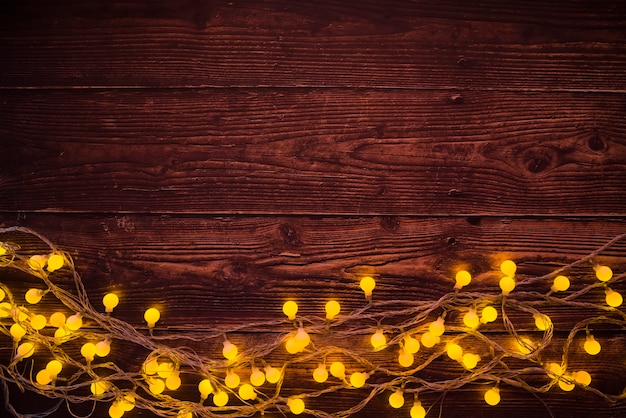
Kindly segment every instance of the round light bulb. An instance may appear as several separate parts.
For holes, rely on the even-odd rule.
[[[148,380],[149,391],[153,394],[157,395],[162,393],[165,389],[165,383],[162,379],[152,378]]]
[[[297,342],[301,348],[300,352],[310,344],[311,339],[309,335],[304,329],[304,328],[300,327],[297,331],[295,337],[294,337]]]
[[[227,340],[223,342],[223,348],[222,352],[224,357],[229,360],[233,360],[237,357],[238,353],[238,349],[235,344],[231,343],[231,342]]]
[[[599,342],[595,340],[595,339],[592,335],[588,335],[586,339],[584,345],[584,349],[588,354],[593,355],[597,355],[601,350],[601,346]]]
[[[316,382],[321,383],[325,383],[328,378],[328,372],[324,364],[319,364],[317,368],[313,371],[313,377]]]
[[[83,321],[82,320],[82,315],[77,313],[67,318],[65,325],[67,329],[71,331],[75,331],[79,330],[82,326]]]
[[[485,306],[482,311],[481,316],[481,322],[486,324],[487,323],[494,322],[497,318],[498,314],[496,309],[492,306]]]
[[[601,265],[599,265],[594,267],[596,275],[596,276],[600,281],[604,282],[608,281],[612,278],[613,274],[613,273],[610,267]]]
[[[238,391],[239,395],[240,398],[245,401],[250,400],[254,400],[257,396],[255,391],[252,385],[248,383],[242,384]]]
[[[571,391],[575,388],[575,384],[574,381],[570,379],[568,375],[563,378],[559,379],[558,384],[559,386],[562,390],[567,392]]]
[[[135,401],[135,396],[131,394],[127,394],[122,398],[120,399],[120,403],[125,412],[128,412],[134,409],[136,400]]]
[[[374,289],[376,285],[375,280],[370,276],[364,276],[360,281],[360,287],[364,293],[366,297],[366,298],[370,298]]]
[[[44,315],[36,314],[30,318],[30,325],[36,330],[41,330],[46,327],[47,322],[46,318]]]
[[[93,361],[96,353],[96,346],[92,343],[86,343],[82,345],[81,350],[81,355],[88,361]]]
[[[458,344],[454,343],[448,343],[446,346],[446,352],[449,358],[456,361],[461,361],[463,356],[463,350]]]
[[[288,398],[287,403],[287,404],[290,410],[294,415],[298,415],[302,413],[305,409],[305,405],[303,400],[299,398]]]
[[[123,407],[121,403],[116,401],[112,403],[108,410],[110,418],[121,418],[125,412]]]
[[[266,380],[270,383],[274,384],[278,382],[280,380],[281,376],[281,370],[270,366],[267,366],[265,369]]]
[[[21,361],[22,359],[27,358],[33,355],[35,350],[34,345],[35,344],[28,342],[26,342],[19,345],[16,350],[16,358]]]
[[[359,372],[355,372],[350,375],[350,383],[353,387],[358,388],[360,388],[364,386],[367,378],[369,376],[365,373]]]
[[[499,389],[494,387],[485,392],[484,397],[486,403],[491,406],[494,406],[500,403],[500,393]]]
[[[408,353],[413,354],[417,353],[418,352],[420,348],[420,344],[418,340],[410,336],[405,336],[404,341],[404,348]]]
[[[512,277],[516,274],[517,267],[516,263],[511,260],[506,260],[501,263],[500,268],[501,272],[507,276]]]
[[[426,414],[426,411],[419,401],[416,401],[412,407],[410,411],[410,417],[413,418],[425,418]]]
[[[198,389],[200,393],[201,397],[201,399],[205,399],[207,398],[209,394],[213,392],[213,388],[211,383],[209,379],[202,379],[198,385]]]
[[[159,365],[158,361],[154,358],[153,358],[149,360],[147,360],[144,364],[144,370],[145,374],[150,375],[156,375],[159,369]]]
[[[564,373],[564,369],[562,368],[560,364],[552,362],[546,365],[546,368],[550,373],[554,375],[553,378],[557,379]]]
[[[157,373],[160,378],[166,379],[171,376],[174,372],[175,368],[174,364],[168,361],[166,361],[158,363],[157,369]]]
[[[552,322],[549,316],[542,314],[534,314],[533,317],[535,322],[535,326],[536,326],[538,330],[544,331],[548,329],[552,326]]]
[[[50,320],[49,321],[51,325],[57,328],[63,328],[65,327],[66,317],[63,313],[59,312],[55,312],[50,316]]]
[[[517,341],[518,345],[518,348],[521,354],[526,355],[531,353],[536,348],[531,340],[527,338],[521,338]]]
[[[90,389],[93,395],[97,397],[99,397],[103,395],[109,388],[109,383],[105,381],[95,381],[90,384]]]
[[[478,327],[480,323],[479,317],[478,316],[475,310],[470,308],[469,312],[468,312],[464,315],[463,320],[464,324],[469,328],[474,329]]]
[[[110,352],[110,341],[105,339],[105,340],[99,342],[95,344],[95,348],[96,348],[95,354],[100,357],[106,357]]]
[[[502,295],[507,295],[514,290],[514,289],[516,285],[515,281],[512,277],[506,276],[502,278],[501,278],[499,282],[499,285],[502,291]]]
[[[407,368],[413,365],[414,361],[414,357],[413,354],[409,353],[404,349],[401,349],[399,353],[398,359],[398,363],[403,367]]]
[[[555,277],[552,287],[551,286],[552,291],[564,291],[568,290],[570,286],[570,282],[568,278],[565,276],[560,275],[560,276]]]
[[[236,388],[238,387],[240,382],[240,378],[238,374],[233,371],[229,371],[226,376],[223,382],[227,385],[226,386],[232,389]]]
[[[64,259],[62,255],[57,253],[51,254],[47,261],[47,268],[48,272],[53,272],[63,267],[64,263]]]
[[[454,287],[456,289],[460,289],[465,286],[469,285],[471,281],[471,275],[468,271],[464,270],[461,270],[456,273],[455,279],[456,283]]]
[[[462,365],[467,369],[470,370],[475,368],[480,360],[480,356],[470,353],[465,353],[467,354],[463,354],[461,361]]]
[[[296,318],[296,314],[298,310],[298,306],[296,302],[292,301],[288,301],[283,304],[283,305],[282,309],[284,314],[288,317],[289,320],[293,320]]]
[[[25,296],[25,300],[30,304],[35,304],[39,303],[42,298],[44,291],[35,288],[31,288],[26,292]]]
[[[57,360],[51,360],[51,361],[47,363],[46,368],[52,378],[54,378],[61,372],[63,367],[61,362]]]
[[[107,293],[103,298],[103,304],[105,307],[105,312],[107,313],[111,313],[115,307],[119,304],[119,298],[116,294],[112,293]]]
[[[255,386],[261,386],[265,383],[266,377],[265,379],[265,374],[259,369],[255,367],[253,367],[250,376],[250,383]]]
[[[180,376],[178,372],[172,372],[170,376],[166,379],[165,383],[166,387],[170,390],[175,390],[179,389],[182,383]]]
[[[216,406],[220,407],[224,406],[228,403],[229,397],[227,393],[223,391],[217,391],[213,396],[213,402]]]
[[[584,386],[588,386],[591,382],[591,377],[589,373],[585,371],[577,371],[572,374],[573,377],[576,382]]]
[[[0,318],[8,318],[11,316],[11,312],[12,308],[10,303],[6,302],[1,302],[0,305]]]
[[[3,291],[0,287],[0,301],[2,301],[4,299],[5,295],[4,289]],[[1,246],[0,248],[2,248]]]
[[[160,313],[158,309],[154,308],[150,308],[145,311],[144,316],[145,321],[146,321],[149,328],[153,328],[155,325],[157,321],[159,321],[160,317]]]
[[[617,292],[610,289],[606,289],[606,295],[605,299],[607,304],[611,307],[616,308],[622,305],[623,301],[623,298],[621,294]]]
[[[431,322],[429,325],[429,331],[433,336],[438,337],[439,337],[444,334],[445,330],[445,323],[444,318],[440,317],[435,321]]]
[[[36,378],[36,382],[40,385],[47,385],[51,383],[52,379],[52,378],[48,370],[44,369],[42,369],[37,373]]]
[[[396,390],[395,392],[390,395],[388,400],[390,405],[391,406],[396,409],[401,408],[404,404],[404,399],[403,392],[400,390]]]
[[[330,367],[330,371],[331,375],[335,377],[340,379],[344,379],[345,377],[345,367],[343,363],[338,361],[337,362],[333,362]]]
[[[421,335],[421,345],[422,345],[427,348],[431,348],[433,347],[440,342],[440,337],[436,336],[435,336],[430,332],[428,331]]]
[[[28,263],[29,267],[33,270],[43,270],[44,267],[46,263],[47,259],[45,256],[39,255],[34,255],[29,258]]]
[[[370,342],[373,347],[375,351],[379,351],[385,348],[387,341],[387,340],[382,330],[378,329],[380,330],[376,330],[374,334],[370,337]]]
[[[334,319],[339,313],[341,308],[340,309],[340,304],[336,301],[332,300],[327,302],[325,306],[326,317],[329,321],[330,320]]]
[[[13,338],[14,341],[20,341],[26,334],[26,330],[20,324],[16,323],[14,323],[10,328],[10,333]]]

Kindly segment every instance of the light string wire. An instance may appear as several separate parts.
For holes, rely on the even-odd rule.
[[[40,279],[46,287],[42,293],[51,293],[72,313],[77,313],[90,326],[58,336],[50,336],[51,324],[40,330],[33,327],[34,308],[29,309],[18,302],[8,286],[0,281],[0,331],[13,340],[13,356],[8,365],[0,364],[0,381],[7,411],[20,416],[9,400],[9,382],[20,389],[60,401],[47,411],[27,414],[36,418],[48,416],[65,403],[71,414],[71,404],[90,402],[111,402],[110,416],[117,417],[136,406],[163,417],[244,417],[274,411],[284,415],[305,413],[315,417],[344,418],[360,412],[375,397],[383,393],[392,393],[404,403],[404,395],[412,396],[415,403],[410,413],[413,418],[422,416],[429,411],[418,408],[421,393],[440,393],[442,403],[446,393],[470,386],[502,388],[506,385],[525,390],[536,396],[547,392],[557,385],[568,391],[577,386],[611,403],[623,402],[626,392],[615,394],[605,393],[567,369],[576,336],[598,324],[611,325],[622,331],[626,329],[626,314],[616,307],[579,300],[582,296],[624,281],[626,273],[616,275],[605,282],[593,282],[574,292],[550,292],[523,291],[524,287],[549,280],[595,258],[625,238],[626,234],[621,234],[586,256],[540,277],[516,276],[517,291],[500,293],[470,292],[458,288],[434,301],[398,300],[375,301],[370,296],[363,307],[333,319],[299,315],[294,318],[252,322],[201,332],[179,332],[161,335],[130,324],[93,307],[70,254],[59,249],[45,237],[26,227],[0,228],[0,235],[25,234],[36,238],[46,246],[47,257],[55,253],[63,258],[63,268],[48,272],[43,265],[34,267],[19,245],[8,241],[0,243],[0,268],[15,269]],[[238,332],[258,332],[269,329],[281,331],[275,339],[243,350],[233,359],[201,355],[189,347],[171,346],[168,341],[219,342]],[[144,362],[131,371],[123,370],[112,361],[76,356],[76,343],[98,340],[129,342],[149,352]],[[291,367],[300,369],[322,364],[324,369],[331,358],[340,359],[365,377],[356,387],[344,372],[299,393],[283,386]],[[228,385],[228,374],[264,367],[269,381],[270,356],[284,357],[284,347],[302,330],[310,340],[290,355],[278,369],[280,374],[273,383],[254,386],[252,395],[242,396],[242,384]],[[584,310],[592,315],[573,326],[562,346],[560,363],[546,363],[541,355],[554,345],[554,325],[540,310],[554,307]],[[497,307],[505,331],[518,345],[514,347],[504,338],[495,338],[478,327],[464,326],[459,316],[470,309],[479,310],[487,306]],[[155,389],[156,381],[175,375],[184,375],[186,381],[207,380],[216,405],[209,405],[206,392],[196,400],[180,400],[173,395],[174,390]],[[464,345],[466,354],[476,356],[475,365],[455,357],[462,366],[458,377],[435,381],[423,377],[421,372],[438,361],[452,361],[447,347]],[[316,398],[358,387],[364,395],[353,407],[339,411],[328,411],[314,408]],[[509,311],[546,319],[540,341],[527,340],[517,331]],[[64,366],[62,374],[43,384],[33,377],[42,363],[23,351],[26,343],[32,344],[35,357],[54,358]],[[409,339],[421,336],[423,347],[409,364],[400,365],[387,361],[377,361],[376,350],[403,354]],[[374,349],[353,344],[350,348],[323,341],[351,341],[380,332],[390,339]],[[425,348],[424,337],[436,321],[446,321],[444,342],[437,336],[432,347]],[[72,293],[55,284],[54,278],[69,274],[74,286]],[[148,370],[151,364],[170,365],[162,374]],[[226,404],[217,406],[217,393],[226,394],[229,399]],[[25,334],[16,339],[12,328],[17,323]],[[294,400],[306,401],[307,406],[294,407]],[[498,278],[498,274],[488,271],[483,277]],[[470,352],[476,347],[480,347],[480,356]],[[91,395],[85,395],[86,388],[91,388]]]

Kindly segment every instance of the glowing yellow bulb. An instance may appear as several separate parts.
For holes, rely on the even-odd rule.
[[[36,378],[36,382],[40,385],[47,385],[51,383],[52,379],[49,372],[45,369],[42,369],[37,373]]]
[[[404,341],[404,348],[408,353],[413,354],[417,353],[418,352],[420,348],[420,344],[418,340],[410,336],[405,336]]]
[[[270,383],[275,384],[273,383],[277,383],[280,380],[281,376],[281,372],[279,369],[269,366],[268,365],[265,369],[266,380]]]
[[[303,329],[305,328],[299,327],[294,338],[301,347],[301,351],[307,346],[309,345],[311,340],[309,334]]]
[[[480,360],[480,356],[470,353],[465,353],[467,354],[463,354],[461,361],[462,365],[468,370],[474,369],[477,365]]]
[[[170,376],[166,378],[165,384],[168,389],[171,390],[175,390],[179,389],[182,383],[180,376],[178,372],[172,372]]]
[[[119,298],[116,294],[112,293],[107,293],[103,298],[103,304],[105,307],[105,312],[107,313],[111,313],[115,307],[119,304]]]
[[[419,401],[416,401],[412,407],[410,411],[410,417],[413,418],[425,418],[426,414],[425,410]]]
[[[517,341],[519,352],[525,355],[529,354],[533,351],[534,351],[536,347],[535,346],[531,340],[527,338],[521,338]]]
[[[51,325],[57,328],[63,328],[65,327],[66,317],[63,313],[59,312],[55,312],[50,316],[50,320],[49,321]]]
[[[414,362],[414,358],[413,354],[409,353],[405,349],[401,349],[399,353],[398,360],[398,362],[401,366],[409,368]]]
[[[222,352],[224,357],[229,360],[233,360],[237,357],[238,353],[238,349],[235,344],[231,343],[230,341],[226,340],[223,344],[223,348]]]
[[[134,409],[135,405],[135,396],[131,394],[127,394],[122,398],[119,401],[121,405],[125,412],[128,412]]]
[[[0,301],[2,301],[4,299],[5,295],[5,294],[4,290],[0,289]],[[3,247],[0,247],[0,251],[2,248]]]
[[[594,267],[596,275],[596,276],[600,281],[604,282],[608,281],[612,278],[613,274],[613,273],[610,267],[601,265],[599,265]]]
[[[567,376],[563,376],[558,380],[558,384],[560,388],[564,391],[571,391],[575,388],[575,384],[571,377]]]
[[[552,322],[549,316],[542,314],[534,314],[533,317],[535,322],[535,326],[536,326],[538,330],[544,331],[548,329],[552,326]]]
[[[341,308],[340,309],[340,304],[336,301],[332,300],[327,302],[325,306],[326,317],[329,321],[330,320],[334,319],[339,313]]]
[[[62,364],[60,361],[56,360],[50,360],[52,361],[48,362],[45,369],[47,370],[51,377],[51,378],[55,378],[62,370]]]
[[[46,263],[47,259],[45,256],[39,255],[34,255],[29,258],[28,263],[29,267],[34,270],[42,270],[44,267]]]
[[[460,361],[462,360],[463,354],[463,350],[458,344],[454,343],[448,343],[446,346],[446,352],[449,358],[453,360]]]
[[[65,325],[68,330],[72,331],[76,331],[82,327],[82,315],[81,315],[77,313],[67,318]]]
[[[20,341],[26,334],[26,330],[20,324],[16,323],[14,323],[10,328],[10,333],[13,338],[14,341]]]
[[[290,354],[294,354],[298,353],[303,350],[302,349],[302,348],[298,343],[294,336],[288,337],[285,343],[285,347],[288,353]]]
[[[470,273],[465,270],[461,270],[456,273],[455,279],[456,283],[454,287],[456,289],[460,289],[465,286],[469,285],[471,281],[471,277]]]
[[[502,295],[507,295],[514,290],[514,289],[516,285],[515,281],[512,277],[506,276],[502,278],[501,278],[499,282],[499,285],[502,291]]]
[[[23,322],[29,319],[30,315],[28,309],[22,306],[14,308],[14,316],[16,313],[17,317],[17,321],[22,322]]]
[[[81,348],[81,355],[88,361],[93,361],[96,352],[96,348],[94,344],[92,343],[85,343]]]
[[[570,283],[569,279],[565,276],[560,275],[555,278],[552,287],[551,286],[552,291],[565,291],[570,288]]]
[[[440,342],[440,337],[432,335],[432,333],[428,331],[421,335],[421,345],[422,345],[427,348],[431,348],[433,347]]]
[[[257,396],[256,392],[251,384],[245,383],[240,387],[238,391],[239,395],[240,398],[245,401],[248,400],[254,400]]]
[[[54,336],[54,338],[59,340],[62,339],[70,334],[71,333],[64,328],[59,328],[55,331]]]
[[[21,359],[27,358],[33,355],[35,350],[34,348],[34,344],[29,342],[26,342],[19,345],[16,350],[16,358],[19,360],[23,360]]]
[[[589,373],[585,371],[577,371],[579,372],[574,372],[572,375],[575,381],[580,384],[584,386],[588,386],[591,382],[591,377]]]
[[[108,382],[104,381],[96,381],[91,383],[90,388],[91,391],[94,396],[99,397],[103,395],[109,389],[110,385]]]
[[[33,329],[38,330],[45,328],[47,321],[45,316],[38,314],[34,314],[30,319],[30,323],[33,328]]]
[[[333,362],[330,367],[330,371],[331,375],[335,377],[340,379],[344,379],[345,377],[345,367],[343,363],[338,361],[337,362]]]
[[[283,312],[288,318],[288,319],[293,320],[296,318],[296,314],[298,310],[298,306],[296,302],[292,301],[288,301],[286,302],[285,302],[282,308]]]
[[[388,399],[390,406],[396,409],[401,408],[404,404],[404,399],[403,392],[400,390],[396,390],[395,392],[390,395]]]
[[[157,369],[157,373],[160,378],[166,379],[171,376],[174,372],[175,368],[174,364],[168,361],[158,363]]]
[[[593,355],[597,355],[601,350],[601,346],[599,342],[595,340],[595,338],[591,335],[590,335],[586,337],[586,340],[584,344],[584,349],[588,354]]]
[[[291,412],[295,415],[299,415],[300,414],[304,411],[305,407],[304,401],[300,398],[288,398],[287,402],[287,406],[289,407]]]
[[[229,371],[226,376],[224,382],[226,386],[232,389],[236,388],[239,384],[240,382],[240,378],[238,374],[233,371]]]
[[[353,387],[358,388],[360,388],[364,386],[367,378],[369,376],[365,373],[359,372],[355,372],[350,375],[350,383]]]
[[[124,414],[125,410],[120,402],[117,401],[112,403],[108,410],[110,418],[121,418]]]
[[[64,259],[62,255],[57,253],[50,255],[50,256],[47,261],[48,266],[47,267],[48,272],[52,272],[57,270],[63,267],[64,263]]]
[[[464,324],[469,328],[474,329],[478,327],[480,322],[479,318],[475,310],[471,309],[464,315],[463,320]]]
[[[4,243],[0,243],[0,256],[2,256],[6,254],[7,253],[7,249],[4,245]],[[0,300],[2,299],[1,297]]]
[[[11,305],[7,302],[1,302],[0,305],[0,318],[7,318],[11,316]]]
[[[265,382],[265,374],[259,369],[255,367],[253,367],[250,376],[250,383],[255,386],[262,386]]]
[[[385,348],[386,346],[387,340],[382,330],[378,329],[370,338],[370,341],[375,351],[379,351]]]
[[[155,325],[157,321],[159,321],[160,317],[160,313],[158,309],[154,308],[150,308],[145,311],[144,316],[145,321],[146,321],[149,328],[153,328]]]
[[[558,378],[564,373],[564,370],[560,364],[551,362],[546,365],[546,369],[553,375],[555,375],[551,377],[559,379]]]
[[[35,288],[31,288],[26,292],[25,296],[25,300],[30,304],[35,304],[39,303],[42,298],[44,291]]]
[[[152,378],[148,380],[148,384],[150,392],[156,395],[161,394],[165,389],[165,382],[160,379]]]
[[[223,391],[217,391],[213,396],[213,402],[216,406],[220,407],[224,406],[228,403],[229,397],[227,393]]]
[[[444,334],[445,330],[445,323],[443,318],[439,317],[436,321],[431,322],[429,325],[429,331],[433,336],[438,337],[439,337]]]
[[[106,357],[110,352],[110,341],[106,339],[97,343],[96,343],[95,347],[96,349],[95,354],[100,357]]]
[[[156,375],[159,369],[159,364],[157,360],[153,358],[149,360],[144,363],[144,370],[145,374],[150,375]]]
[[[370,276],[364,276],[360,281],[360,287],[363,291],[365,295],[365,297],[369,299],[371,296],[374,289],[376,285],[375,280]]]
[[[484,397],[486,403],[491,406],[494,406],[500,403],[500,393],[498,388],[494,387],[485,392]]]
[[[616,308],[622,305],[623,301],[623,298],[621,294],[617,292],[607,288],[606,293],[606,298],[605,298],[607,305],[612,306],[610,307]]]
[[[516,274],[517,267],[516,263],[511,260],[506,260],[501,263],[500,268],[501,272],[507,276],[512,277]]]
[[[201,399],[206,399],[210,393],[211,394],[213,392],[213,388],[211,383],[209,379],[202,379],[198,385],[198,389],[200,393],[201,397]]]
[[[328,373],[324,364],[319,364],[317,368],[313,371],[313,377],[316,382],[321,383],[325,383],[328,378]]]

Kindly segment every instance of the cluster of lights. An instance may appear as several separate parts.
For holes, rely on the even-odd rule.
[[[249,413],[273,409],[297,415],[331,416],[308,405],[309,401],[325,393],[347,388],[369,390],[370,394],[385,393],[391,409],[404,408],[407,394],[414,400],[407,414],[412,418],[423,418],[428,414],[417,395],[452,389],[443,385],[417,385],[413,373],[436,359],[458,363],[460,378],[454,382],[455,387],[476,384],[489,384],[483,395],[486,405],[494,406],[500,403],[504,384],[510,384],[539,393],[546,389],[530,386],[508,369],[501,376],[496,368],[510,357],[524,359],[546,376],[548,388],[557,386],[564,391],[590,387],[593,379],[588,372],[555,362],[544,362],[539,353],[551,342],[554,324],[549,316],[515,298],[516,288],[526,283],[523,277],[517,277],[517,265],[509,259],[499,265],[499,294],[468,293],[463,289],[472,285],[472,275],[462,268],[455,272],[453,290],[447,295],[434,303],[416,302],[424,310],[402,307],[392,311],[382,309],[380,314],[367,314],[368,310],[378,308],[373,296],[377,281],[371,276],[360,276],[358,284],[367,302],[365,308],[345,314],[338,300],[329,300],[323,307],[323,316],[301,316],[296,300],[287,300],[282,306],[286,327],[292,327],[279,341],[265,350],[267,354],[284,349],[293,359],[278,367],[241,349],[223,333],[221,358],[188,357],[186,350],[162,346],[154,342],[152,335],[162,314],[156,307],[147,307],[143,317],[149,333],[111,317],[121,298],[115,293],[106,293],[96,313],[81,298],[61,292],[50,279],[51,275],[72,272],[81,292],[82,285],[69,256],[51,246],[48,254],[22,257],[11,243],[0,243],[0,266],[19,269],[41,279],[47,287],[29,289],[23,294],[24,305],[0,282],[0,331],[11,338],[15,347],[12,363],[6,368],[13,380],[30,390],[50,396],[67,396],[65,391],[53,390],[71,382],[76,387],[89,386],[92,399],[110,401],[109,416],[119,418],[136,407],[150,409],[160,414],[186,418],[222,411]],[[603,303],[594,305],[603,315],[585,321],[571,331],[570,340],[581,330],[587,333],[582,347],[589,356],[597,356],[602,345],[592,334],[589,326],[613,313],[612,323],[626,327],[626,316],[618,309],[622,304],[622,294],[608,287],[622,279],[624,275],[615,276],[609,266],[595,264],[595,276],[606,294]],[[111,345],[118,339],[129,340],[152,350],[138,370],[109,377],[95,372],[106,368],[103,362],[111,352]],[[282,395],[282,382],[291,367],[310,367],[311,379],[321,386],[317,392]],[[519,336],[506,316],[509,302],[532,318],[535,328],[544,335],[541,341]],[[332,331],[338,335],[367,336],[370,347],[353,348],[325,347],[320,335]],[[500,317],[516,343],[509,348],[493,343],[479,330]],[[35,311],[34,306],[49,294],[56,296],[70,311],[46,315]],[[571,280],[565,274],[551,276],[550,294],[544,296],[547,301],[570,288]],[[193,378],[197,387],[198,401],[179,401],[173,394]],[[372,363],[375,352],[392,352],[398,365],[381,367]],[[80,358],[71,358],[62,347],[72,341],[80,341]],[[103,334],[81,331],[84,321],[101,324]],[[415,318],[391,324],[389,319],[401,316],[409,311]],[[22,374],[17,366],[27,360],[34,375]],[[364,324],[340,334],[350,320]],[[617,401],[626,395],[602,395],[605,399]],[[343,417],[357,412],[366,404],[343,412]],[[588,285],[589,291],[599,286]]]

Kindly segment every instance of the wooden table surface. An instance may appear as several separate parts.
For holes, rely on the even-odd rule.
[[[317,315],[327,299],[338,298],[347,313],[366,304],[356,280],[364,270],[379,278],[374,300],[435,300],[452,291],[454,272],[462,262],[477,274],[493,270],[504,253],[518,263],[520,275],[539,276],[591,253],[626,229],[626,4],[619,1],[462,1],[218,0],[122,1],[62,0],[53,2],[21,1],[0,4],[0,226],[31,227],[71,254],[93,304],[111,289],[124,295],[115,316],[141,328],[143,309],[157,303],[165,309],[158,331],[167,335],[283,318],[280,305],[288,299],[298,300],[304,315]],[[496,408],[485,405],[481,386],[471,385],[445,393],[420,393],[424,405],[433,406],[426,417],[625,417],[626,402],[610,403],[581,387],[567,393],[556,388],[536,397],[521,389],[502,387],[503,400]],[[597,326],[604,348],[598,357],[577,357],[605,393],[620,394],[626,386],[626,334],[622,328]],[[557,343],[587,314],[580,309],[558,306],[549,310]],[[410,402],[395,411],[380,394],[354,417],[409,417]],[[370,392],[345,389],[329,396],[319,408],[331,412],[352,407]],[[626,242],[619,242],[596,258],[619,274],[626,272]],[[39,398],[11,387],[12,401],[21,413],[37,413]],[[283,328],[231,335],[240,344],[275,340]],[[305,367],[285,383],[285,393],[309,390],[314,381]],[[440,380],[459,374],[458,365],[436,361],[429,370],[429,379]],[[9,276],[0,281],[20,294],[28,284]],[[13,342],[0,334],[0,352],[6,363]],[[131,352],[117,354],[120,360],[137,367],[142,361]],[[495,325],[484,332],[496,339],[507,337],[503,327]],[[478,282],[475,290],[499,290],[496,283]],[[98,402],[93,416],[106,416],[106,406]],[[196,393],[195,383],[183,382],[184,393]],[[520,326],[532,337],[541,334],[529,324]],[[153,417],[138,408],[124,416]],[[290,355],[276,352],[273,361],[285,361]],[[611,287],[626,293],[623,280]],[[70,416],[64,405],[55,417]],[[580,268],[581,280],[594,279]],[[264,416],[283,416],[270,409]],[[529,290],[546,291],[540,283]]]

